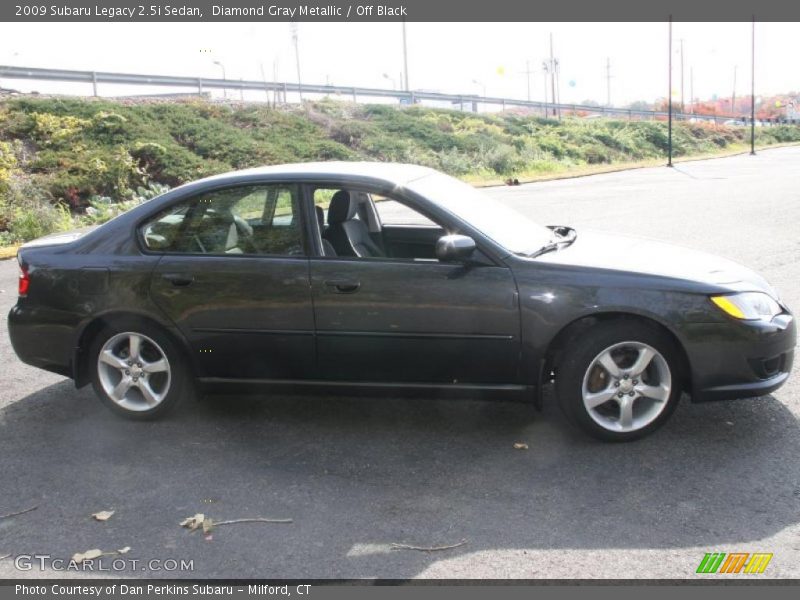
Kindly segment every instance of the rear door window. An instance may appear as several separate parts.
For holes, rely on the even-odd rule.
[[[192,198],[175,205],[141,226],[141,236],[146,248],[152,251],[196,254],[271,255],[296,256],[305,254],[299,207],[300,195],[298,186],[281,184],[242,186],[209,192]]]

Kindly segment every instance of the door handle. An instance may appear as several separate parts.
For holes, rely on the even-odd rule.
[[[180,287],[185,287],[190,285],[194,281],[194,277],[188,274],[172,273],[166,273],[161,275],[163,279],[170,282],[173,286]]]
[[[353,280],[326,280],[324,283],[326,287],[332,288],[337,293],[355,293],[360,287],[360,282]]]

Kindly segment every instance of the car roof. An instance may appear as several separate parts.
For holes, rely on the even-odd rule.
[[[224,173],[206,178],[194,183],[209,182],[223,179],[234,180],[239,178],[246,179],[261,176],[279,178],[283,176],[302,177],[317,179],[328,177],[336,178],[345,177],[352,177],[378,179],[398,185],[437,172],[430,168],[417,165],[385,162],[332,161],[318,162],[294,163],[256,167]]]

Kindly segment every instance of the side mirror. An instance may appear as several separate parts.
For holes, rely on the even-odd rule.
[[[463,262],[469,260],[475,251],[476,247],[475,241],[470,237],[462,235],[445,235],[437,240],[435,251],[437,259],[443,262]]]

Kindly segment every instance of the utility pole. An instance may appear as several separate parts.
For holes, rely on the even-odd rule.
[[[525,74],[526,72],[527,86],[527,101],[530,102],[531,100],[531,76],[530,61],[526,59],[526,69]]]
[[[276,57],[273,61],[273,81],[277,83],[278,81],[278,58]],[[273,92],[273,105],[276,107],[278,102],[285,103],[285,97],[280,101],[280,93],[276,88]]]
[[[557,109],[555,105],[557,101],[556,98],[556,76],[555,61],[553,47],[553,35],[551,31],[550,36],[550,69],[549,67],[551,82],[551,97],[554,105],[553,110],[553,114],[556,115],[557,113]]]
[[[301,104],[303,100],[302,89],[302,84],[300,63],[298,33],[298,24],[295,22],[291,22],[291,28],[292,36],[295,52],[298,87],[298,92]]]
[[[755,14],[752,18],[751,35],[751,151],[750,155],[755,155]]]
[[[607,59],[606,69],[607,89],[607,102],[606,104],[609,108],[611,105],[611,80],[612,76],[611,73],[611,69],[610,56]]]
[[[672,14],[669,17],[669,40],[668,47],[669,61],[668,68],[669,72],[668,77],[668,84],[669,86],[668,93],[668,167],[672,167],[672,118],[673,114],[672,109],[672,32]]]
[[[557,105],[561,103],[560,88],[560,67],[558,59],[555,59],[554,63],[554,67],[556,80],[556,103]],[[560,107],[557,107],[559,121],[561,117]]]
[[[693,67],[690,67],[690,113],[694,114],[694,104],[695,98],[693,88],[693,83],[694,79],[693,74]]]
[[[684,85],[684,41],[681,37],[680,42],[681,71],[681,113],[685,113],[685,108]]]
[[[404,78],[403,82],[405,91],[410,91],[409,85],[408,62],[407,44],[406,23],[405,18],[402,22],[402,36],[403,50]]]
[[[546,105],[548,101],[548,76],[549,70],[547,61],[543,61],[542,65],[544,76],[543,74],[544,94],[544,104],[545,102],[544,116],[547,117],[548,115],[548,111]]]
[[[733,87],[731,105],[731,112],[734,117],[736,114],[735,106],[736,96],[736,86],[737,72],[738,66],[736,65],[734,66]]]

